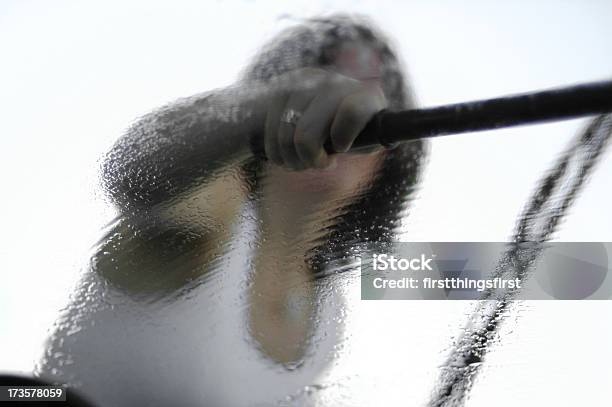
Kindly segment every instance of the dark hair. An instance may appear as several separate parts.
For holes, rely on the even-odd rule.
[[[381,86],[388,101],[390,110],[398,110],[414,107],[414,102],[404,77],[401,64],[385,36],[377,30],[365,18],[345,15],[336,15],[331,17],[309,19],[299,25],[286,30],[265,46],[243,74],[245,80],[267,81],[288,71],[306,67],[324,67],[332,64],[341,46],[345,43],[354,41],[366,43],[379,53],[381,61]],[[311,253],[310,262],[316,271],[331,260],[338,260],[351,255],[356,248],[364,243],[389,243],[394,238],[398,223],[405,211],[410,195],[414,192],[425,155],[426,145],[421,141],[406,143],[386,152],[379,171],[374,176],[368,188],[361,192],[334,217],[334,224],[323,239],[325,243]]]
[[[364,43],[370,46],[379,53],[382,67],[381,78],[382,87],[391,109],[404,109],[414,105],[414,101],[405,81],[400,61],[392,50],[388,39],[380,32],[364,17],[360,17],[344,15],[337,15],[325,18],[314,18],[306,20],[301,24],[286,30],[278,35],[262,48],[252,62],[243,73],[243,79],[250,80],[267,81],[279,75],[299,68],[310,67],[325,67],[333,64],[342,45],[349,42],[356,41]]]

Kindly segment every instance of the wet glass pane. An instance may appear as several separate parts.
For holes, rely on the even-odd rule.
[[[0,42],[5,55],[0,66],[2,152],[2,283],[0,287],[0,373],[19,373],[73,386],[98,406],[164,405],[277,406],[460,405],[605,405],[612,372],[611,329],[606,322],[612,306],[609,301],[382,301],[362,301],[356,257],[364,243],[384,247],[392,242],[490,242],[515,240],[610,241],[610,160],[606,148],[612,120],[609,116],[483,132],[407,143],[386,151],[341,154],[329,169],[291,171],[252,155],[254,123],[264,123],[260,112],[279,76],[287,87],[318,80],[319,71],[295,78],[294,72],[312,66],[336,73],[365,57],[366,70],[350,73],[380,85],[390,109],[446,104],[607,78],[612,64],[609,49],[611,6],[604,2],[559,5],[553,2],[504,4],[431,2],[366,4],[309,2],[294,5],[256,2],[160,4],[147,2],[88,5],[40,3],[0,5]],[[499,273],[516,271],[506,265],[535,261],[535,253],[510,253],[500,260]],[[284,126],[295,119],[284,115]]]

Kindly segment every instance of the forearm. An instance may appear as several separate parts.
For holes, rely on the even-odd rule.
[[[275,164],[294,170],[325,167],[333,161],[324,148],[325,141],[329,138],[337,151],[346,151],[369,119],[387,104],[381,89],[324,69],[304,68],[282,74],[264,83],[243,82],[238,85],[205,95],[198,95],[180,100],[144,117],[129,129],[108,154],[104,163],[103,174],[105,188],[114,201],[125,211],[147,209],[176,197],[211,178],[219,167],[227,164],[229,160],[247,156],[250,152],[250,144],[254,135],[261,142],[256,150],[265,150],[265,154]],[[292,111],[298,113],[296,122],[288,122],[284,115]]]
[[[262,111],[254,101],[261,97],[262,89],[242,86],[194,96],[177,101],[141,118],[120,138],[106,156],[102,166],[103,184],[108,194],[124,211],[147,209],[176,197],[195,186],[205,183],[222,165],[250,154],[249,137],[263,125]]]

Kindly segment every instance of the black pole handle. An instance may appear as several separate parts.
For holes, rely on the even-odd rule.
[[[374,115],[353,143],[351,150],[376,146],[391,146],[397,143],[419,139],[453,134],[489,130],[507,127],[572,119],[585,116],[612,112],[612,81],[601,81],[548,90],[428,108],[414,109],[395,112],[384,110]],[[265,157],[262,135],[254,135],[251,139],[252,150],[258,156]],[[336,152],[328,139],[324,146],[327,152],[331,154]]]
[[[549,90],[429,108],[392,112],[383,110],[373,117],[356,139],[351,149],[373,146],[390,146],[400,142],[424,138],[494,129],[506,127],[571,119],[583,116],[612,112],[612,81],[602,81]],[[335,153],[329,141],[324,146],[329,153]]]

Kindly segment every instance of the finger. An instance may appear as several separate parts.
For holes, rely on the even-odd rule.
[[[329,137],[331,125],[339,104],[347,94],[354,90],[356,85],[353,83],[347,83],[341,86],[337,86],[328,92],[318,94],[311,102],[299,122],[296,130],[295,139],[296,150],[305,167],[309,167],[322,168],[330,164],[329,157],[323,147],[326,139]]]
[[[322,142],[316,142],[317,137],[310,134],[299,129],[296,129],[295,138],[296,151],[297,151],[301,161],[302,168],[316,168],[320,169],[329,167],[332,162],[331,158],[322,146]],[[329,134],[329,125],[324,133]]]
[[[275,99],[268,110],[266,117],[264,140],[264,145],[266,157],[275,164],[282,165],[282,159],[277,138],[281,115],[287,99],[287,96],[280,96]]]
[[[330,136],[333,148],[337,152],[345,152],[349,150],[354,141],[372,117],[387,106],[387,103],[383,93],[379,88],[368,88],[352,94],[348,96],[341,102],[330,129]]]
[[[281,115],[281,120],[278,129],[278,138],[279,150],[284,166],[290,169],[297,170],[305,168],[296,150],[295,141],[296,128],[300,118],[294,123],[286,123]],[[293,111],[300,115],[307,107],[314,97],[314,93],[310,92],[294,92],[289,98],[282,113],[283,117],[287,112]]]

